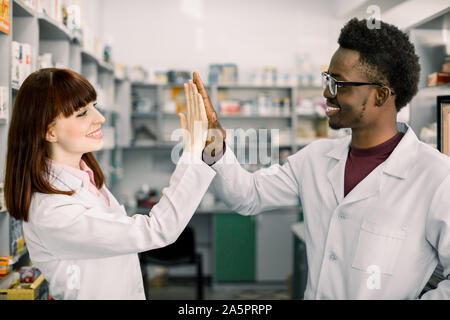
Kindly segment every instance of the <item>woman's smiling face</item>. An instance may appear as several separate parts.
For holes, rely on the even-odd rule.
[[[50,125],[46,135],[46,139],[51,145],[51,159],[62,162],[67,164],[76,163],[73,159],[79,159],[83,154],[100,150],[104,143],[102,138],[101,127],[105,120],[102,114],[96,109],[94,101],[74,112],[71,116],[66,118],[62,115],[56,118],[54,122]]]

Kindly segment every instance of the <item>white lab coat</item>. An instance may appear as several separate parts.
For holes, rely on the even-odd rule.
[[[107,193],[111,206],[107,207],[103,200],[97,197],[82,187],[82,181],[73,175],[52,165],[54,172],[51,176],[51,185],[60,190],[76,190],[75,194],[71,196],[50,194],[33,193],[29,214],[29,222],[23,225],[25,238],[32,262],[40,269],[50,285],[50,292],[55,299],[145,299],[141,270],[137,253],[163,247],[172,243],[177,239],[193,215],[215,174],[213,170],[199,159],[185,153],[181,158],[159,203],[146,215],[138,214],[130,217],[104,185],[101,191]]]
[[[402,123],[398,123],[399,131],[406,133],[389,158],[377,167],[344,198],[344,171],[351,140],[350,136],[338,139],[323,139],[312,143],[290,157],[284,166],[275,165],[270,170],[264,169],[252,174],[242,169],[229,147],[221,160],[213,166],[217,173],[213,186],[222,199],[236,212],[246,215],[255,214],[284,205],[302,204],[306,233],[307,258],[309,269],[305,299],[413,299],[418,297],[434,270],[439,259],[444,268],[444,275],[448,277],[450,270],[450,158],[418,140],[412,129]],[[425,294],[422,298],[437,299],[450,299],[450,280],[442,281],[438,288]]]

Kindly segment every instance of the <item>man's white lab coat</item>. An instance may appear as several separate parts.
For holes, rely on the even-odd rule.
[[[104,185],[101,191],[107,193],[111,206],[107,207],[103,200],[97,197],[82,187],[82,180],[52,165],[54,172],[51,176],[51,185],[60,190],[76,190],[75,194],[71,196],[50,194],[33,193],[29,214],[29,222],[23,224],[24,234],[31,260],[42,272],[50,286],[50,292],[55,299],[145,299],[141,270],[137,253],[169,245],[177,239],[190,220],[214,176],[215,172],[199,159],[185,153],[181,158],[170,180],[169,187],[165,188],[161,199],[148,215],[135,215],[130,217]]]
[[[444,268],[444,275],[448,277],[450,270],[450,158],[418,140],[412,129],[402,123],[398,123],[399,131],[406,133],[388,159],[377,167],[344,198],[344,175],[351,137],[336,139],[324,139],[312,143],[290,157],[285,165],[264,169],[252,174],[242,169],[229,147],[221,160],[213,166],[217,174],[213,184],[215,190],[232,209],[241,214],[250,215],[285,205],[302,204],[305,224],[307,253],[309,271],[305,299],[413,299],[418,297],[434,270],[439,259]],[[437,299],[450,299],[450,280],[442,281],[438,288],[425,294],[422,298]]]

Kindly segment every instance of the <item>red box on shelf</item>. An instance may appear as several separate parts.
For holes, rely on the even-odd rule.
[[[438,72],[434,72],[428,76],[428,86],[435,86],[445,84],[450,82],[450,73]]]

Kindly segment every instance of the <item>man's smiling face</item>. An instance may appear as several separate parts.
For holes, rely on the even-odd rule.
[[[328,89],[325,89],[323,94],[327,101],[327,105],[331,107],[338,107],[339,111],[329,116],[329,124],[332,129],[369,127],[377,121],[379,113],[382,112],[382,108],[378,108],[374,105],[375,87],[370,85],[363,86],[338,86],[336,97],[332,97]],[[366,82],[371,81],[365,75],[364,69],[359,60],[360,56],[358,51],[347,49],[340,47],[332,57],[329,68],[328,73],[338,81],[345,81]]]

